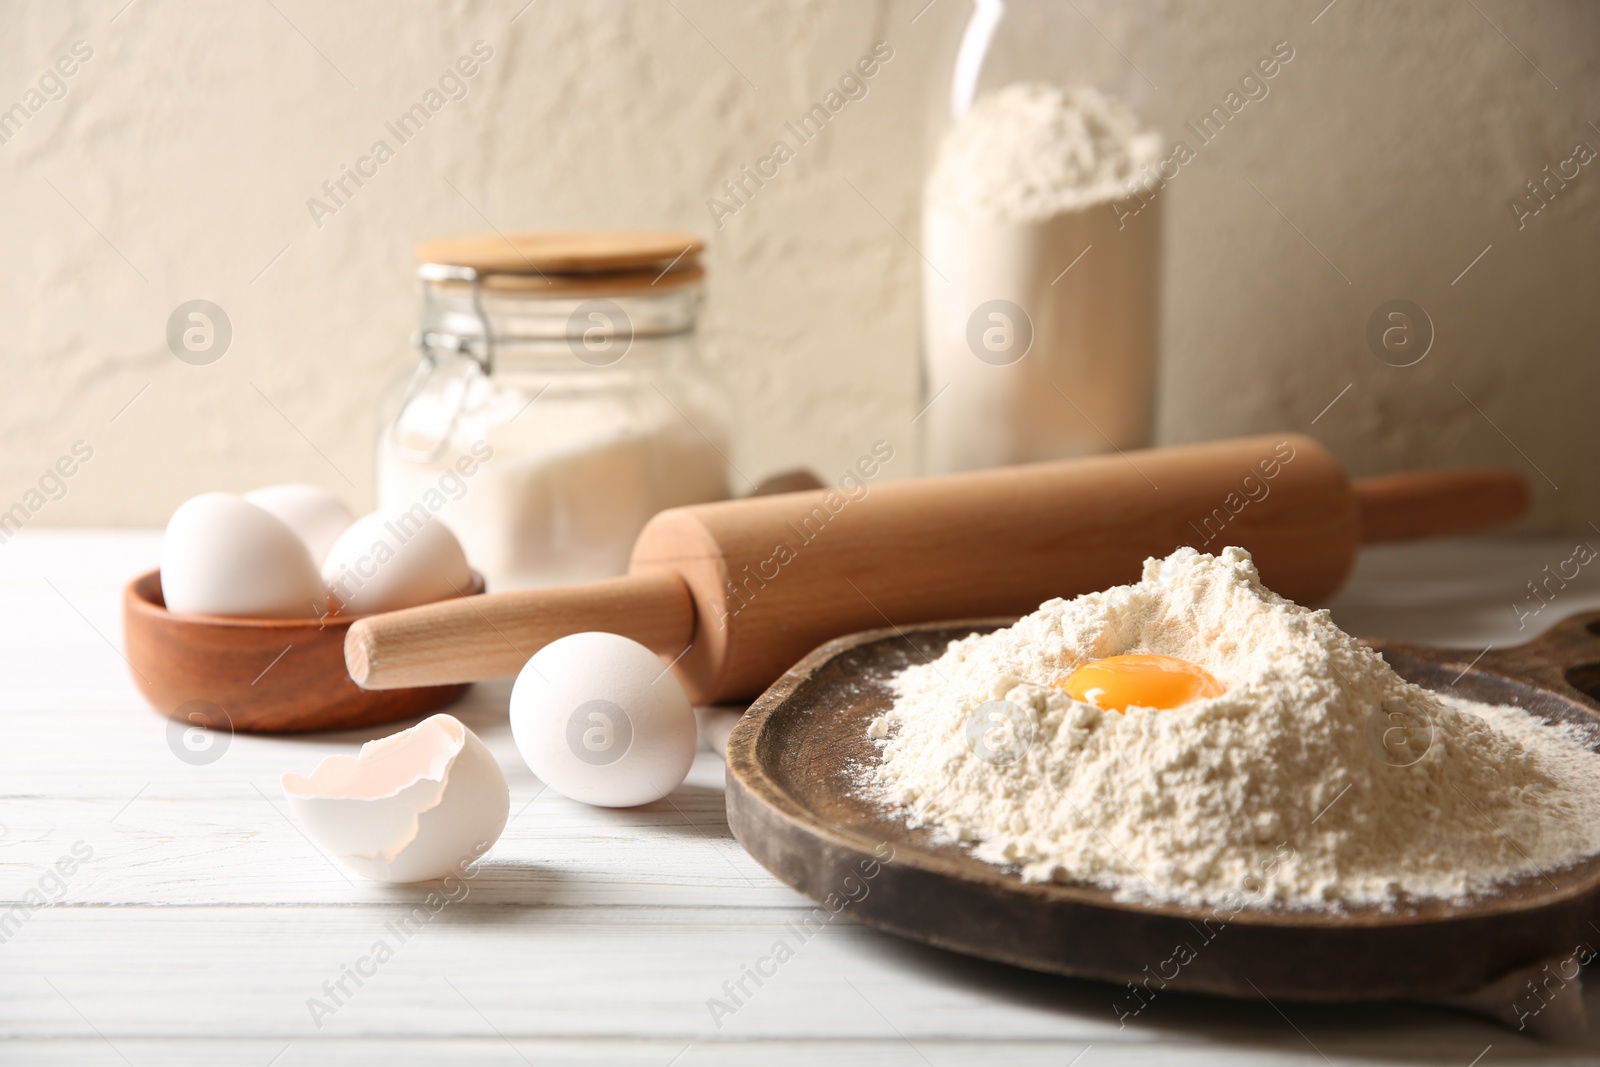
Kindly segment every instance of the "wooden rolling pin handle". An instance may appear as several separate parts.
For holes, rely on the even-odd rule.
[[[1362,543],[1392,542],[1464,533],[1514,520],[1527,512],[1532,498],[1527,481],[1519,472],[1509,469],[1465,469],[1405,473],[1357,480],[1351,486],[1359,508]]]
[[[605,631],[628,636],[670,659],[684,651],[694,634],[695,612],[688,588],[676,574],[660,572],[628,576],[576,586],[526,590],[453,599],[357,620],[346,635],[345,658],[351,678],[364,689],[376,690],[438,685],[515,675],[539,648],[560,637],[584,631]]]

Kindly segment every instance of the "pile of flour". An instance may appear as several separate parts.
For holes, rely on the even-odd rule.
[[[870,728],[883,753],[875,778],[914,824],[940,827],[991,863],[1017,867],[1026,880],[1092,883],[1124,897],[1196,904],[1237,901],[1295,907],[1391,905],[1409,898],[1462,898],[1506,879],[1551,871],[1600,849],[1600,757],[1577,727],[1548,725],[1520,710],[1444,698],[1401,680],[1380,657],[1334,626],[1327,612],[1302,608],[1264,588],[1248,551],[1230,547],[1215,558],[1185,547],[1164,560],[1148,560],[1140,583],[1046,604],[1008,629],[953,642],[942,657],[899,674],[894,709]],[[1168,710],[1129,708],[1125,715],[1076,702],[1051,684],[1090,659],[1135,652],[1168,655],[1200,665],[1228,687],[1226,694]]]
[[[1159,160],[1159,141],[1124,105],[1089,86],[1063,87],[1040,83],[1016,83],[980,98],[946,135],[927,183],[926,200],[931,206],[970,218],[1014,223],[1040,221],[1056,214],[1123,197],[1143,168]]]

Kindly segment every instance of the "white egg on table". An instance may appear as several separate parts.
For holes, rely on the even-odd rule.
[[[315,618],[326,612],[328,600],[324,584],[306,546],[282,520],[235,494],[214,491],[189,499],[174,512],[165,530],[160,557],[160,578],[164,602],[169,612],[257,618]]]
[[[419,506],[407,511],[380,511],[363,516],[342,533],[323,560],[322,573],[337,612],[346,615],[394,611],[465,594],[474,580],[460,543],[446,525]]]
[[[586,632],[559,638],[536,653],[519,674],[510,697],[510,723],[519,752],[534,774],[554,790],[571,799],[596,806],[625,807],[653,802],[669,794],[683,782],[693,761],[697,740],[693,708],[677,679],[657,655],[637,641],[612,633]]]
[[[509,815],[509,791],[505,778],[488,749],[472,731],[450,714],[436,714],[408,730],[364,744],[357,755],[333,755],[323,760],[309,776],[287,772],[280,783],[291,808],[310,839],[357,873],[374,880],[397,883],[431,880],[465,872],[499,838]]]
[[[279,518],[305,543],[313,559],[319,566],[336,540],[355,520],[355,515],[339,496],[322,487],[308,484],[284,484],[261,488],[243,494],[245,499]]]

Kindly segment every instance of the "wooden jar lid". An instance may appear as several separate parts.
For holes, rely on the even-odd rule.
[[[684,268],[681,262],[670,270],[654,269],[639,271],[528,274],[496,273],[482,275],[480,285],[486,293],[501,293],[522,296],[595,296],[626,295],[669,291],[697,283],[704,278],[704,270],[697,265]],[[469,282],[447,281],[438,284],[448,287],[466,287]]]
[[[483,275],[584,275],[673,270],[697,267],[703,241],[691,234],[665,231],[594,230],[590,231],[527,231],[460,235],[421,241],[415,247],[417,262],[469,267]]]

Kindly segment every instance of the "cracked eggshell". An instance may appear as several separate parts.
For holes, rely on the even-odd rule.
[[[322,563],[322,575],[337,611],[347,616],[398,610],[462,595],[474,581],[461,545],[449,528],[419,505],[408,511],[377,511],[359,519],[339,536]]]
[[[355,515],[338,495],[319,486],[307,484],[284,484],[257,489],[244,494],[244,499],[275,516],[292,530],[306,546],[314,561],[319,567],[331,547],[345,530],[355,522]]]
[[[212,492],[193,497],[177,508],[166,527],[160,554],[160,578],[165,607],[173,613],[255,618],[316,618],[326,610],[327,595],[316,566],[304,544],[280,519],[234,493]]]
[[[314,842],[352,870],[377,882],[400,883],[434,880],[462,870],[496,842],[509,815],[509,790],[500,768],[482,741],[453,715],[437,713],[411,729],[364,744],[357,756],[337,755],[325,758],[309,776],[291,772],[283,776],[282,787],[294,814]]]

